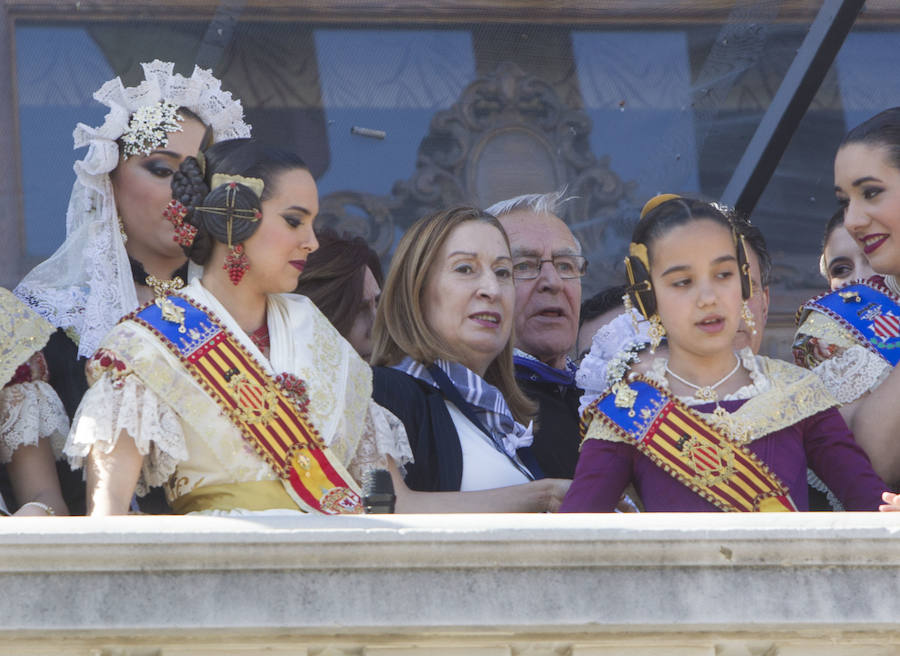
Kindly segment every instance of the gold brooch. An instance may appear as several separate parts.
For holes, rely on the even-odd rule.
[[[168,294],[182,288],[184,284],[181,278],[177,276],[170,280],[160,280],[152,275],[148,275],[146,279],[146,283],[152,290],[155,297],[154,302],[156,306],[160,308],[163,320],[173,323],[179,324],[178,332],[182,333],[186,332],[184,321],[185,310],[177,305],[168,298]]]
[[[628,408],[630,417],[636,416],[633,406],[637,397],[637,392],[624,382],[619,381],[611,388],[615,395],[614,403],[615,407],[622,408]]]

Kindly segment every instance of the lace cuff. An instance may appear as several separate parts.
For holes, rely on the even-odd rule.
[[[61,402],[53,389],[48,383],[41,381],[32,381],[10,385],[0,390],[0,463],[8,463],[19,446],[36,446],[41,438],[50,438],[54,456],[60,459],[69,427],[68,417]]]
[[[361,483],[366,472],[379,468],[386,468],[387,463],[386,457],[390,455],[405,476],[404,465],[414,460],[403,423],[389,411],[370,400],[364,430],[352,460],[348,466],[348,470],[355,480]]]
[[[836,400],[843,405],[852,402],[880,384],[891,371],[891,367],[884,359],[858,344],[850,347],[833,357],[818,364],[813,370]]]
[[[833,511],[838,512],[846,510],[843,505],[837,497],[819,477],[812,469],[807,469],[807,481],[809,486],[824,494]]]
[[[121,431],[125,430],[134,440],[140,454],[145,456],[136,492],[140,496],[146,495],[150,487],[161,486],[175,471],[178,463],[187,459],[187,449],[180,421],[175,412],[165,404],[134,375],[127,375],[113,380],[109,374],[104,374],[87,391],[73,421],[73,427],[64,450],[73,468],[80,468],[92,448],[99,448],[108,454],[115,446]]]

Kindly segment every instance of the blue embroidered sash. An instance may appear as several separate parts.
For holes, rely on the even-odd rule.
[[[900,362],[900,306],[895,295],[875,278],[864,282],[856,283],[835,291],[821,295],[810,300],[801,307],[799,314],[801,320],[810,311],[816,311],[826,315],[838,322],[856,341],[881,357],[893,366]]]

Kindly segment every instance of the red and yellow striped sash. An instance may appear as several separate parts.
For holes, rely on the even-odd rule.
[[[582,436],[592,418],[599,420],[632,443],[655,464],[681,483],[723,511],[740,512],[775,511],[797,511],[787,488],[762,461],[745,447],[733,442],[687,407],[645,379],[638,379],[627,385],[621,383],[591,404],[582,415]]]
[[[362,505],[358,486],[338,459],[326,445],[310,421],[307,409],[309,401],[301,380],[285,375],[273,379],[234,336],[221,325],[208,310],[184,297],[173,295],[138,310],[132,319],[155,334],[180,360],[184,366],[240,431],[242,436],[271,467],[293,500],[303,511],[329,514],[362,513]]]

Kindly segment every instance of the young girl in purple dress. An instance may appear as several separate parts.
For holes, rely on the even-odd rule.
[[[575,478],[560,510],[571,512],[611,512],[627,484],[633,483],[647,511],[792,511],[808,509],[806,469],[810,465],[849,510],[876,510],[884,487],[836,409],[836,403],[816,376],[792,364],[755,355],[748,347],[736,353],[732,343],[741,320],[753,322],[746,304],[753,291],[745,246],[728,216],[712,204],[667,194],[649,201],[634,231],[626,264],[629,280],[627,299],[651,324],[650,334],[657,343],[666,336],[669,357],[655,359],[644,375],[628,372],[589,404],[582,417],[585,435]],[[623,367],[610,367],[606,371],[623,371]]]

